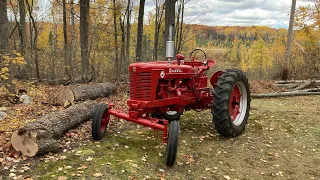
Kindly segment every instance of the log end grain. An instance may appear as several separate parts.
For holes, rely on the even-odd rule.
[[[17,131],[16,131],[12,134],[11,141],[12,145],[15,150],[22,153],[23,155],[31,157],[36,155],[39,150],[38,144],[37,143],[36,134],[31,132],[21,133],[20,133]]]
[[[67,88],[63,89],[59,94],[58,92],[57,100],[57,104],[63,105],[66,101],[67,102],[73,103],[75,100],[73,91],[69,88]]]

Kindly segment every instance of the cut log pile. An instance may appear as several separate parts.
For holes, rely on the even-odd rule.
[[[90,101],[100,98],[107,97],[116,91],[116,86],[111,83],[98,83],[94,84],[89,84],[64,87],[59,93],[58,91],[53,104],[63,105],[67,102],[74,104],[72,106],[64,110],[53,112],[36,120],[17,130],[11,135],[11,143],[15,150],[26,156],[33,156],[50,152],[56,152],[60,150],[59,144],[60,142],[60,137],[66,132],[87,120],[91,119],[97,103],[94,101]],[[80,102],[78,101],[86,101],[84,102]],[[76,105],[75,102],[79,102]]]
[[[275,86],[281,88],[285,89],[285,91],[281,92],[272,93],[258,94],[252,94],[251,97],[254,98],[262,98],[277,97],[296,96],[318,95],[320,95],[320,80],[290,80],[286,81],[275,81]]]

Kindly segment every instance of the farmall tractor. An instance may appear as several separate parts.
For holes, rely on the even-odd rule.
[[[99,104],[94,113],[92,125],[92,135],[94,140],[100,140],[105,136],[111,115],[122,119],[146,126],[156,130],[163,130],[162,140],[166,145],[166,151],[164,157],[165,164],[169,166],[174,165],[176,158],[178,146],[179,131],[179,119],[183,112],[192,110],[201,111],[209,109],[213,116],[213,122],[218,133],[224,136],[231,137],[237,136],[243,132],[248,119],[250,106],[250,91],[247,77],[241,70],[235,69],[231,69],[223,71],[217,71],[209,78],[203,73],[215,65],[215,60],[207,59],[205,52],[197,48],[191,52],[189,60],[185,60],[183,55],[180,54],[176,55],[176,60],[171,60],[173,57],[173,41],[167,41],[166,54],[169,61],[141,63],[134,63],[129,66],[130,82],[130,98],[127,102],[129,110],[127,114],[121,110],[115,110],[113,104]],[[203,53],[204,57],[202,61],[197,60],[194,55],[197,51]],[[208,79],[211,84],[208,86]]]

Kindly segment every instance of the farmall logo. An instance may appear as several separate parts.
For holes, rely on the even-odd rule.
[[[169,73],[181,73],[184,72],[180,69],[169,69]]]

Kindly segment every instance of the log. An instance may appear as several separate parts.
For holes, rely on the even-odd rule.
[[[300,84],[305,82],[307,80],[282,80],[278,81],[275,81],[275,84],[287,84],[300,83]]]
[[[301,83],[295,83],[291,84],[275,84],[275,86],[281,88],[292,89],[297,87],[301,85]]]
[[[301,90],[313,84],[314,83],[316,82],[312,80],[307,80],[306,82],[297,87],[291,90],[294,91]]]
[[[302,90],[298,91],[284,92],[274,93],[258,94],[251,94],[251,98],[265,98],[280,97],[297,96],[301,96],[316,95],[320,95],[320,88],[313,88],[311,89]]]
[[[114,93],[116,89],[115,85],[111,83],[97,83],[93,84],[89,84],[73,86],[67,87],[61,90],[57,95],[54,101],[54,104],[62,105],[66,102],[68,102],[73,103],[78,101],[93,100],[100,98],[107,97]]]
[[[302,84],[300,83],[304,83],[309,80],[281,80],[279,81],[275,81],[275,84],[288,84],[299,83]],[[320,83],[320,80],[312,80],[316,83]]]
[[[21,152],[23,155],[31,157],[36,155],[43,154],[49,152],[56,152],[60,150],[59,144],[59,140],[62,135],[67,131],[83,122],[92,118],[93,113],[97,103],[93,101],[88,101],[83,103],[77,104],[66,109],[65,110],[53,112],[36,120],[17,130],[12,134],[11,141],[12,145],[16,151]]]

